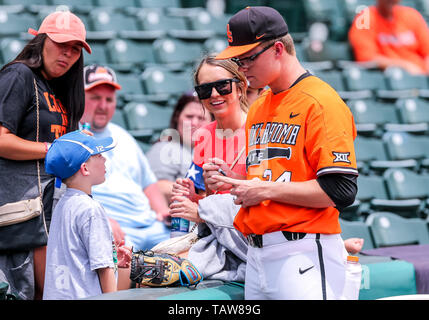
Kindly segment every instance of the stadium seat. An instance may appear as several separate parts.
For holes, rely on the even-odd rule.
[[[419,98],[410,98],[406,99],[401,99],[396,102],[398,108],[400,120],[402,123],[409,124],[419,124],[424,123],[429,124],[429,101]]]
[[[200,10],[196,11],[193,11],[193,13],[187,17],[189,25],[191,30],[198,31],[202,31],[206,32],[209,37],[220,36],[225,37],[226,31],[226,26],[228,22],[231,17],[232,16],[228,14],[224,14],[220,16],[215,16],[211,14],[206,10]]]
[[[347,18],[349,24],[351,24],[355,17],[362,9],[366,8],[375,4],[374,0],[347,0],[345,1],[344,2],[345,10]]]
[[[356,199],[360,201],[360,205],[358,211],[359,216],[363,216],[366,217],[370,212],[375,210],[379,207],[377,205],[382,199],[384,204],[388,199],[388,195],[384,181],[383,177],[375,175],[371,175],[367,176],[363,175],[359,175],[357,181],[358,191],[356,197]]]
[[[225,37],[214,37],[206,40],[203,44],[203,52],[206,53],[218,53],[224,50],[228,45],[228,43]]]
[[[96,4],[93,2],[96,0],[75,0],[71,1],[63,0],[50,0],[53,6],[57,7],[61,5],[65,5],[69,7],[70,11],[74,13],[83,13],[87,14],[88,13],[96,7]]]
[[[328,71],[315,71],[315,74],[318,75],[332,86],[344,100],[348,100],[367,99],[373,96],[372,92],[369,90],[350,90],[347,88],[344,76],[342,72],[338,70],[332,70]]]
[[[225,1],[226,6],[225,8],[225,12],[230,14],[234,14],[248,6],[253,6],[251,7],[258,6],[262,6],[266,5],[266,0],[236,0],[232,1]]]
[[[387,132],[383,134],[383,139],[386,148],[388,157],[392,160],[398,160],[415,159],[416,161],[420,161],[424,159],[429,159],[429,137],[425,136],[415,135],[404,132]]]
[[[399,168],[392,168],[385,171],[383,175],[384,179],[385,179],[388,192],[390,199],[403,199],[418,198],[420,199],[427,198],[429,194],[429,189],[426,184],[427,180],[425,179],[419,174],[410,170]]]
[[[347,41],[348,22],[345,16],[345,10],[343,5],[343,1],[333,0],[304,0],[303,2],[304,8],[308,23],[315,22],[322,22],[326,23],[330,31],[329,38],[335,40]]]
[[[429,236],[427,224],[424,220],[417,218],[404,218],[390,212],[375,212],[370,214],[365,222],[369,226],[374,239],[374,243],[377,248],[380,247],[419,244],[429,244]]]
[[[145,140],[149,139],[154,135],[158,135],[165,129],[169,127],[170,118],[173,111],[172,109],[163,107],[151,102],[146,101],[144,102],[130,102],[125,105],[123,109],[129,133],[141,140]]]
[[[30,14],[26,13],[9,13],[5,11],[0,11],[0,37],[4,37],[8,36],[19,37],[21,33],[27,34],[28,28],[38,29],[39,24],[38,20],[35,15]]]
[[[181,1],[179,0],[136,0],[136,3],[138,7],[145,8],[178,8],[182,7]]]
[[[328,40],[323,42],[316,42],[308,40],[303,42],[306,53],[307,59],[312,62],[321,61],[332,61],[336,63],[340,61],[352,61],[353,57],[349,43],[346,41],[332,41]]]
[[[118,83],[122,86],[121,90],[117,91],[117,95],[125,101],[140,101],[145,99],[145,94],[142,81],[140,75],[135,73],[128,73],[116,72]]]
[[[182,40],[170,38],[162,38],[154,41],[153,46],[154,53],[155,57],[157,63],[162,64],[173,70],[182,70],[188,67],[193,67],[195,63],[201,59],[203,47],[202,44],[195,42],[187,42]]]
[[[287,22],[289,30],[290,31],[295,41],[300,34],[306,35],[307,31],[307,22],[304,9],[303,1],[295,1],[273,0],[267,0],[266,5],[275,8],[284,17]]]
[[[350,238],[360,238],[364,239],[364,243],[362,249],[362,250],[366,250],[375,248],[368,224],[361,221],[347,221],[341,218],[339,219],[341,228],[341,235],[344,240]]]
[[[136,17],[134,16],[125,14],[119,11],[114,10],[114,8],[109,8],[99,7],[89,12],[89,20],[93,31],[88,33],[90,39],[108,40],[117,36],[121,38],[140,39],[146,39],[146,33],[141,31],[140,30],[140,26]]]
[[[189,29],[185,17],[181,16],[175,16],[167,15],[162,8],[145,8],[138,11],[136,15],[142,30],[147,33],[147,38],[152,38],[153,40],[164,37],[169,36],[175,37],[179,38],[184,37],[189,33]]]
[[[123,0],[119,1],[115,0],[93,0],[96,6],[102,8],[107,8],[120,9],[128,7],[136,7],[136,3],[135,0]]]
[[[422,75],[413,75],[398,67],[388,67],[384,72],[387,84],[388,89],[395,91],[398,98],[403,97],[408,97],[419,96],[419,89],[428,89],[428,84],[427,77]]]
[[[380,211],[392,211],[405,218],[414,217],[425,217],[425,212],[427,204],[428,195],[427,186],[428,180],[424,177],[410,170],[402,168],[390,168],[384,172],[383,177],[385,181],[386,187],[389,197],[388,201],[381,200],[372,202],[373,207]]]
[[[26,41],[16,38],[4,38],[0,40],[1,60],[3,64],[5,64],[11,61],[19,54],[26,44]]]
[[[124,117],[123,110],[117,107],[113,116],[111,120],[111,122],[116,124],[127,130],[127,125]]]
[[[360,68],[356,66],[350,66],[342,70],[344,80],[347,90],[357,92],[371,92],[366,95],[373,96],[377,96],[377,90],[387,90],[387,86],[383,72],[378,70],[369,70],[364,68]]]
[[[172,99],[175,99],[183,93],[193,87],[192,82],[192,77],[191,73],[185,72],[174,72],[164,67],[156,66],[146,68],[142,75],[142,79],[146,93],[151,101],[167,103]]]
[[[84,63],[87,65],[95,63],[100,64],[106,64],[108,63],[108,59],[106,51],[106,47],[105,44],[101,43],[93,42],[89,42],[92,52],[91,54],[87,53],[86,50],[83,50],[84,56]]]
[[[387,124],[399,124],[399,118],[395,106],[389,103],[368,99],[359,99],[357,100],[349,100],[347,103],[353,114],[358,132],[357,133],[377,136],[381,136],[382,132],[384,131]]]
[[[137,68],[141,70],[147,66],[155,64],[155,58],[151,42],[139,41],[127,39],[111,39],[106,44],[107,53],[108,59],[114,69],[128,72],[133,71]]]

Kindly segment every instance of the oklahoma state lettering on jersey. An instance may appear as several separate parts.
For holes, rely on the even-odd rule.
[[[268,181],[306,181],[314,179],[321,175],[333,173],[358,174],[353,143],[356,133],[353,117],[348,107],[330,86],[316,77],[308,76],[291,88],[275,95],[269,89],[254,103],[249,111],[246,124],[246,167],[248,180],[256,178]],[[235,227],[246,235],[251,233],[260,234],[278,231],[283,231],[332,234],[341,232],[338,220],[339,213],[337,209],[332,207],[323,209],[297,206],[267,200],[258,205],[247,208],[241,208],[234,221]]]

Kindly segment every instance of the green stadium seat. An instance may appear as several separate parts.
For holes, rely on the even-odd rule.
[[[164,65],[174,70],[183,70],[188,67],[192,67],[201,59],[203,50],[203,44],[196,42],[187,42],[182,40],[170,38],[162,38],[154,41],[153,46],[154,53],[156,62]]]
[[[123,112],[124,111],[119,108],[116,108],[115,112],[111,120],[111,122],[116,124],[127,130],[128,129],[127,126],[124,116]]]
[[[5,64],[11,61],[16,58],[16,57],[21,51],[25,46],[27,42],[23,40],[16,38],[4,38],[0,40],[1,60],[3,64]]]
[[[289,31],[292,35],[295,41],[299,34],[307,34],[307,23],[304,8],[303,1],[295,1],[273,0],[267,0],[266,5],[275,8],[283,16],[286,21],[288,25]]]
[[[129,132],[135,137],[141,140],[149,139],[154,135],[159,135],[164,129],[168,128],[173,109],[164,107],[148,101],[140,102],[129,102],[124,106],[123,110]]]
[[[370,90],[366,90],[354,91],[348,90],[345,84],[345,80],[341,71],[337,70],[331,70],[325,71],[319,70],[321,71],[315,71],[314,73],[333,87],[341,97],[345,100],[367,99],[372,97],[372,93]]]
[[[396,67],[388,67],[384,72],[389,90],[402,91],[406,92],[409,96],[414,96],[418,95],[418,89],[428,89],[428,84],[427,77],[422,75],[413,75],[400,68]]]
[[[149,100],[162,103],[167,103],[173,99],[178,98],[182,93],[187,91],[191,88],[193,88],[192,79],[192,75],[187,72],[175,72],[167,68],[159,66],[153,66],[144,70],[142,74],[142,79],[146,94],[147,94]]]
[[[61,6],[59,5],[64,5],[69,7],[71,12],[75,13],[82,13],[87,14],[97,6],[94,2],[96,0],[75,0],[71,1],[63,0],[50,0],[52,5],[56,7]]]
[[[93,42],[89,42],[92,52],[91,54],[87,53],[86,50],[83,50],[84,56],[84,61],[85,65],[93,64],[95,63],[104,65],[108,63],[106,48],[105,44],[101,43]]]
[[[347,0],[345,1],[344,2],[345,10],[347,18],[349,24],[351,24],[355,17],[362,9],[366,8],[375,4],[374,0]]]
[[[335,40],[339,40],[343,41],[347,40],[348,21],[345,17],[345,9],[342,0],[304,0],[303,2],[304,8],[308,23],[315,22],[322,22],[326,23],[330,31],[329,38]]]
[[[383,72],[378,70],[369,70],[364,68],[360,68],[356,66],[351,66],[342,70],[343,76],[347,90],[360,92],[365,91],[371,91],[373,96],[376,96],[376,92],[379,90],[387,90],[387,86]]]
[[[410,170],[399,168],[392,168],[385,171],[383,175],[384,179],[385,179],[388,192],[390,199],[404,199],[417,198],[422,199],[427,198],[429,194],[429,190],[426,185],[427,181],[422,175]]]
[[[412,124],[429,123],[429,101],[419,98],[410,98],[406,99],[401,99],[396,102],[398,108],[400,119],[402,123]]]
[[[181,1],[179,0],[136,0],[136,3],[138,7],[145,8],[178,8],[182,7]]]
[[[136,1],[134,0],[123,0],[119,1],[115,0],[93,0],[95,5],[98,7],[103,8],[107,8],[122,9],[128,7],[136,7]]]
[[[121,38],[140,39],[146,39],[147,34],[141,31],[138,20],[135,16],[126,14],[119,11],[114,10],[114,8],[105,8],[99,7],[89,12],[89,22],[93,31],[88,33],[89,38],[92,39],[108,40],[117,36]]]
[[[429,137],[425,136],[415,135],[404,132],[386,132],[383,136],[383,140],[385,144],[387,152],[388,157],[392,160],[399,160],[414,159],[420,162],[422,159],[429,158]]]
[[[317,61],[332,61],[336,63],[339,61],[353,61],[352,51],[348,42],[346,41],[332,41],[328,40],[321,42],[317,42],[308,40],[304,42],[306,54],[308,61],[316,62]]]
[[[426,221],[418,218],[405,218],[390,212],[375,212],[370,214],[365,222],[370,228],[373,236],[375,247],[382,247],[403,245],[422,244],[429,244],[429,235]]]
[[[211,14],[206,10],[200,10],[192,12],[194,14],[188,16],[188,22],[191,30],[199,31],[203,31],[207,33],[211,37],[216,36],[220,36],[225,37],[226,33],[226,27],[228,22],[231,17],[232,16],[228,14],[224,14],[220,16],[215,16]]]
[[[266,4],[266,0],[236,0],[232,1],[225,1],[226,6],[225,11],[226,13],[230,14],[234,14],[248,6],[253,6],[251,7],[258,6],[265,6]]]
[[[151,42],[131,40],[129,39],[111,39],[106,43],[106,47],[108,59],[113,69],[130,72],[131,71],[141,70],[147,66],[155,64],[155,58]]]
[[[116,72],[118,83],[122,86],[121,90],[117,91],[117,95],[125,101],[141,101],[145,99],[145,94],[140,74],[132,73],[128,73]]]
[[[417,170],[419,164],[415,159],[393,160],[390,159],[385,146],[385,142],[381,138],[371,137],[367,137],[360,135],[358,135],[355,140],[355,150],[357,161],[359,171],[365,174],[382,174],[386,170],[390,168],[405,168],[413,170]]]
[[[362,221],[348,221],[341,218],[339,219],[341,228],[341,235],[344,240],[350,238],[360,238],[364,239],[364,243],[362,249],[363,250],[373,249],[375,248],[372,237],[370,231],[369,226]]]
[[[354,117],[358,133],[377,136],[381,136],[384,131],[387,124],[399,124],[399,117],[395,106],[390,103],[378,101],[371,99],[358,99],[348,101],[347,103]]]
[[[37,30],[39,26],[38,20],[35,15],[30,14],[26,13],[9,13],[3,10],[0,14],[0,37],[4,37],[8,36],[19,37],[22,33],[27,34],[28,28],[32,28]]]
[[[218,53],[224,50],[228,45],[228,43],[225,37],[214,37],[206,40],[203,44],[203,52],[208,53]]]
[[[188,26],[187,17],[180,15],[171,15],[167,14],[160,8],[146,8],[138,11],[137,16],[142,30],[146,32],[148,39],[151,35],[153,39],[161,38],[169,36],[173,38],[186,39],[191,39],[204,40],[213,35],[212,33],[208,33],[203,30],[191,30]]]

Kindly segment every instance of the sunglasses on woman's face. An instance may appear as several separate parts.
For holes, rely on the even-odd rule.
[[[224,95],[230,94],[232,91],[232,82],[236,82],[237,83],[241,81],[235,78],[231,78],[233,79],[229,79],[219,80],[214,82],[206,83],[199,85],[195,86],[195,90],[197,93],[200,100],[211,98],[212,93],[214,87],[218,93],[223,96]]]

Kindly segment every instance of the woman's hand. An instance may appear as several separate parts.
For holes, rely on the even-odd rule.
[[[171,197],[173,202],[170,205],[170,211],[171,217],[179,217],[193,222],[198,223],[204,222],[200,217],[198,213],[198,204],[192,201],[186,197],[179,195]]]

